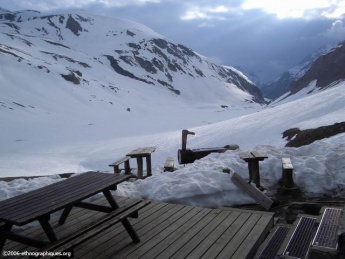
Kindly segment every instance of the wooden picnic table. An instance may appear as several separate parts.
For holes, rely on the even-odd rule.
[[[260,182],[259,161],[263,161],[265,159],[269,157],[263,153],[259,151],[252,151],[250,152],[243,152],[239,154],[241,159],[248,163],[249,177],[249,182],[253,181],[256,185],[257,188],[261,188],[260,183]]]
[[[49,222],[51,214],[62,209],[63,211],[58,223],[62,224],[65,222],[70,212],[74,206],[92,210],[100,211],[110,215],[116,211],[121,209],[111,193],[110,190],[116,190],[118,184],[130,178],[130,176],[95,172],[87,172],[35,190],[4,200],[0,202],[0,250],[2,250],[7,239],[11,240],[35,247],[42,247],[55,242],[59,240]],[[47,236],[49,241],[42,240],[31,237],[21,235],[12,231],[12,226],[22,226],[35,221],[38,221]],[[98,205],[82,201],[98,193],[103,193],[110,206]],[[139,241],[138,237],[130,225],[127,217],[119,220],[123,224],[133,240]],[[106,222],[103,219],[102,223]]]
[[[136,158],[137,159],[138,173],[138,178],[141,179],[143,178],[143,159],[145,156],[146,160],[146,165],[147,175],[148,177],[152,175],[151,155],[155,150],[155,147],[141,147],[143,148],[138,148],[134,150],[125,155],[132,158]]]

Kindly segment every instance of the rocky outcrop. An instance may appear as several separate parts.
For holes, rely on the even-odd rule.
[[[322,89],[334,82],[345,79],[345,41],[328,53],[317,58],[308,71],[298,80],[291,86],[291,95],[296,93],[305,87],[309,85],[313,80],[317,80],[316,86]]]

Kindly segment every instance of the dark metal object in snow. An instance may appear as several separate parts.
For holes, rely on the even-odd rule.
[[[187,144],[187,136],[190,135],[195,135],[195,133],[187,130],[182,130],[182,148],[178,150],[178,160],[179,164],[185,164],[192,163],[196,160],[200,159],[210,154],[211,153],[220,153],[224,152],[228,150],[235,150],[239,148],[239,146],[235,144],[229,145],[227,145],[223,147],[205,148],[193,149],[188,149],[186,148]]]
[[[328,208],[326,208],[321,221],[314,239],[312,245],[314,250],[315,249],[321,249],[333,250],[333,251],[337,250],[338,242],[338,233],[337,233],[339,228],[340,218],[342,214],[342,209]]]
[[[283,254],[284,255],[291,257],[300,258],[305,258],[306,255],[310,246],[313,236],[313,231],[316,223],[316,219],[315,218],[307,217],[301,217],[297,226]]]
[[[260,254],[257,259],[275,259],[280,247],[282,244],[289,230],[289,227],[283,226],[279,226],[276,230],[273,235]]]

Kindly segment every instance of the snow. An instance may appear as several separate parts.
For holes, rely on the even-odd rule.
[[[315,142],[307,146],[296,148],[284,147],[286,141],[281,138],[281,133],[288,128],[297,127],[303,129],[331,124],[345,120],[345,109],[343,105],[345,98],[345,83],[341,83],[337,86],[307,97],[240,116],[236,115],[231,119],[188,129],[195,132],[197,136],[188,136],[187,148],[222,146],[233,143],[239,144],[241,150],[225,152],[221,154],[215,153],[186,166],[179,166],[175,172],[163,172],[163,165],[166,157],[175,155],[181,144],[181,130],[176,130],[157,133],[140,135],[141,129],[137,127],[137,136],[109,138],[91,141],[75,142],[59,146],[59,142],[39,150],[39,143],[16,142],[11,151],[1,149],[0,168],[1,176],[54,174],[69,172],[81,172],[89,170],[109,171],[108,164],[121,157],[134,148],[142,146],[154,146],[158,149],[152,154],[153,162],[153,176],[145,179],[121,184],[115,194],[136,197],[141,197],[161,201],[207,207],[214,207],[255,202],[232,183],[228,174],[222,172],[222,168],[227,167],[247,179],[248,175],[247,164],[239,158],[238,152],[249,150],[259,150],[267,154],[269,158],[260,163],[261,180],[262,186],[273,187],[281,177],[281,157],[290,157],[294,166],[294,180],[310,197],[325,194],[345,196],[345,134]],[[1,200],[37,187],[42,183],[48,184],[62,179],[55,175],[49,177],[26,180],[20,179],[9,183],[1,182]],[[186,116],[176,113],[174,119],[179,124],[178,118],[182,117],[185,125],[189,123]],[[202,109],[205,119],[212,114],[207,106]],[[153,124],[153,117],[148,121]],[[167,130],[172,125],[166,125]]]

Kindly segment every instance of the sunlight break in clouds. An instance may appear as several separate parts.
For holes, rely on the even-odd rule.
[[[345,8],[345,0],[295,0],[281,1],[277,2],[276,0],[246,0],[241,7],[245,10],[256,9],[261,9],[268,13],[276,14],[278,18],[312,18],[316,16],[321,16],[329,18],[340,18],[344,14]]]
[[[203,19],[214,19],[221,20],[226,19],[220,15],[223,14],[233,11],[225,6],[221,5],[220,6],[208,7],[204,7],[196,6],[189,8],[189,10],[183,15],[181,17],[182,20],[186,20]]]

